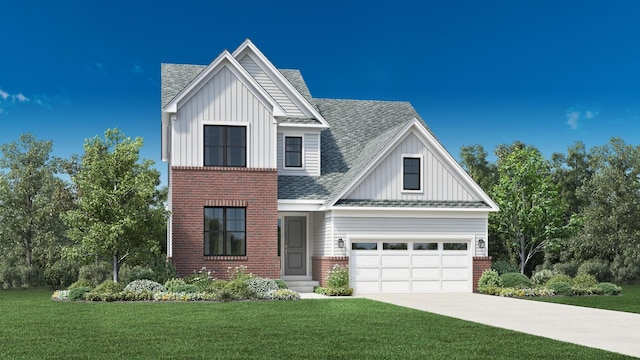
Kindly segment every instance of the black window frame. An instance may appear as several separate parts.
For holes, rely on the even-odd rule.
[[[238,167],[247,168],[247,126],[227,125],[204,125],[203,138],[203,162],[204,166],[231,167]],[[212,148],[218,148],[222,153],[222,162],[220,163],[209,155],[209,150]],[[243,133],[241,137],[237,137],[242,139],[241,144],[237,144],[232,141],[233,135],[231,130],[242,129]],[[221,143],[216,143],[216,136],[207,136],[208,129],[220,129],[222,133],[218,140],[221,140]],[[242,151],[241,163],[236,164],[231,161],[230,154],[234,154],[238,151]]]
[[[402,180],[403,184],[403,191],[422,191],[422,162],[420,157],[410,156],[403,156],[402,159],[403,164],[402,168],[403,174]],[[411,184],[407,184],[408,178],[414,180],[417,176],[417,188],[407,185],[413,185]],[[416,164],[407,164],[408,160]],[[417,173],[415,170],[417,167]]]
[[[247,219],[245,207],[230,207],[208,206],[204,208],[203,220],[204,218],[203,231],[203,252],[204,256],[246,256],[247,243],[246,230]],[[222,218],[220,222],[218,230],[210,230],[208,220],[216,220],[215,214],[216,210],[222,210]],[[234,234],[243,234],[240,247],[243,251],[234,253],[234,246],[232,243],[233,239],[230,237]],[[230,210],[242,210],[243,214],[242,219],[230,219]],[[242,222],[242,229],[240,230],[230,225],[230,220],[235,223]],[[219,247],[215,246],[215,238],[222,242],[222,252],[217,251]],[[212,211],[214,216],[208,219],[208,210]],[[207,242],[209,242],[209,252],[207,252]]]
[[[303,168],[303,136],[285,136],[284,141],[284,168]],[[289,154],[298,154],[299,164],[289,165]],[[290,144],[297,148],[293,150],[289,150],[290,146],[287,142],[289,139],[299,141],[299,144]]]

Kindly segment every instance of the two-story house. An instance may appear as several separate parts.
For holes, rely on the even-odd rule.
[[[224,51],[209,65],[162,64],[162,158],[169,166],[169,199],[168,256],[183,276],[203,267],[216,271],[216,277],[226,277],[227,268],[245,265],[251,273],[290,282],[313,281],[324,283],[328,271],[334,264],[349,265],[350,281],[356,292],[471,292],[480,272],[490,266],[488,255],[488,214],[499,209],[485,192],[474,182],[442,146],[410,104],[405,102],[323,99],[313,98],[299,70],[278,70],[251,41],[247,40],[233,52]]]

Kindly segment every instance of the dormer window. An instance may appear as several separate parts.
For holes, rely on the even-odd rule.
[[[246,126],[204,125],[204,166],[244,167],[246,167]]]
[[[302,168],[302,137],[295,137],[285,136],[285,167]]]
[[[422,192],[422,180],[423,176],[422,155],[402,155],[402,174],[403,192]]]

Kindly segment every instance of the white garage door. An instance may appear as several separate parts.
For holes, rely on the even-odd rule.
[[[436,292],[471,292],[471,270],[470,241],[437,240],[415,241],[401,241],[359,240],[351,242],[350,263],[350,273],[351,285],[356,293],[400,293],[415,292],[419,293]]]

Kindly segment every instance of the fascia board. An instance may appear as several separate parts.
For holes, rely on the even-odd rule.
[[[302,96],[254,44],[247,38],[232,54],[232,56],[237,59],[246,54],[253,57],[252,58],[258,66],[269,75],[271,79],[275,81],[281,88],[285,88],[289,94],[295,98],[296,105],[301,106],[312,116],[322,123],[327,129],[329,125],[319,112],[309,103],[307,99]]]
[[[286,116],[285,112],[277,103],[238,62],[227,50],[225,50],[210,64],[185,88],[163,109],[163,112],[176,113],[180,102],[187,99],[195,93],[195,91],[203,85],[205,80],[213,76],[225,66],[228,65],[230,70],[236,74],[240,80],[262,98],[272,109],[273,116]]]

